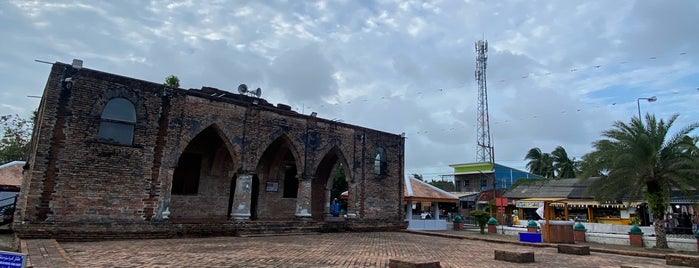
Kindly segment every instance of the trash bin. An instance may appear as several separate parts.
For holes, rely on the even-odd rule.
[[[574,222],[570,221],[563,221],[549,220],[549,226],[547,226],[545,220],[540,220],[539,223],[541,227],[541,231],[544,241],[550,243],[556,243],[573,244],[575,243],[573,230]]]

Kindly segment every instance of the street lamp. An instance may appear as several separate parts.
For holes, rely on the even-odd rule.
[[[649,102],[653,102],[657,101],[657,98],[654,96],[647,98],[637,98],[637,106],[638,110],[639,120],[641,120],[640,104],[640,100],[642,100],[643,99],[648,101]]]

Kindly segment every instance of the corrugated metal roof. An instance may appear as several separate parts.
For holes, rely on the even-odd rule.
[[[593,178],[582,181],[576,178],[571,179],[544,179],[520,180],[520,184],[508,190],[503,197],[514,198],[570,198],[574,199],[583,198],[594,198],[590,195],[585,193],[585,189],[591,184],[594,179]]]

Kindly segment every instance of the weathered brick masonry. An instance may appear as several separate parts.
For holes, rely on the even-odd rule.
[[[187,90],[170,88],[163,85],[56,62],[51,70],[39,109],[28,164],[13,227],[20,237],[51,237],[68,240],[133,237],[170,237],[179,235],[238,234],[266,228],[306,228],[310,230],[386,230],[406,228],[402,209],[404,141],[402,136],[296,113],[284,104],[273,105],[262,99],[206,87]],[[341,164],[349,184],[348,219],[339,223],[334,219],[328,223],[332,179]]]

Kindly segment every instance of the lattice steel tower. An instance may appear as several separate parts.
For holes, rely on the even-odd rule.
[[[491,137],[489,125],[488,103],[486,79],[486,74],[487,54],[488,46],[487,41],[480,40],[475,43],[475,49],[477,53],[476,63],[475,78],[478,84],[478,100],[477,133],[477,161],[494,163],[494,151],[491,142]]]

